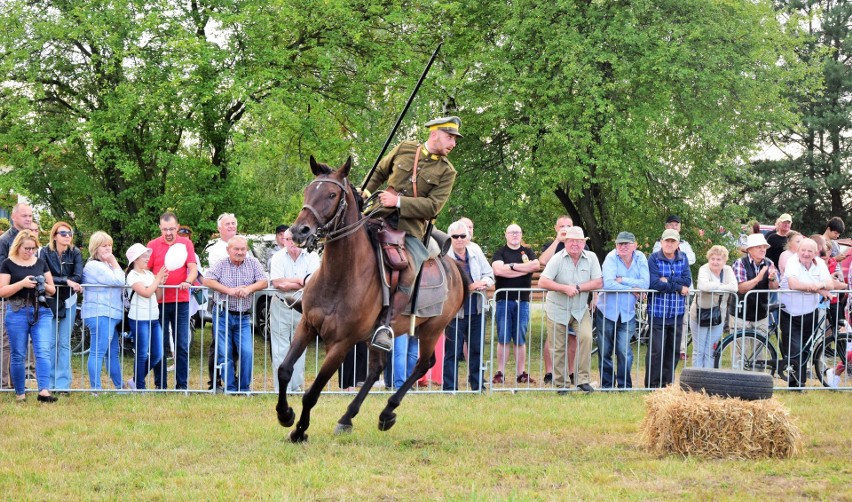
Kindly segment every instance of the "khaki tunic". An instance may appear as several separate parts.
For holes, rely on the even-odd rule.
[[[380,161],[376,170],[365,188],[371,192],[383,186],[394,189],[401,197],[400,208],[387,208],[378,215],[385,216],[398,212],[399,220],[398,228],[419,239],[423,239],[428,221],[434,218],[438,215],[450,196],[456,175],[455,169],[444,155],[435,159],[423,149],[421,152],[417,172],[417,197],[414,197],[413,186],[411,180],[415,154],[418,147],[422,148],[422,144],[411,141],[404,141],[398,145]]]

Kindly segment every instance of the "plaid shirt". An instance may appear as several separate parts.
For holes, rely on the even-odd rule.
[[[683,286],[692,286],[691,273],[686,255],[678,250],[672,259],[667,259],[661,251],[651,254],[648,259],[650,282],[649,288],[660,292],[650,294],[648,305],[648,312],[650,317],[670,319],[684,314],[686,297],[681,295],[680,291]],[[660,279],[665,277],[666,281]]]
[[[251,256],[246,256],[245,260],[239,265],[233,264],[229,258],[222,259],[213,264],[205,274],[206,278],[212,279],[229,288],[251,285],[260,280],[268,280],[262,266],[258,260]],[[232,312],[247,312],[252,308],[254,294],[244,298],[240,298],[215,291],[214,302]]]

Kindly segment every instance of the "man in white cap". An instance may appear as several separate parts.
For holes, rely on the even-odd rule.
[[[681,341],[686,301],[692,282],[688,259],[679,248],[680,236],[675,229],[666,229],[661,235],[661,250],[651,254],[648,259],[650,284],[649,289],[657,291],[649,295],[648,306],[648,316],[650,324],[650,339],[646,357],[646,370],[645,385],[649,388],[665,387],[673,383],[674,373],[678,360],[677,352]]]
[[[461,124],[460,117],[450,116],[436,119],[426,123],[429,130],[429,137],[425,143],[414,141],[403,141],[381,160],[372,176],[364,186],[366,191],[371,192],[385,186],[385,190],[378,194],[377,202],[383,209],[379,214],[392,226],[406,233],[405,245],[409,252],[412,262],[408,270],[401,273],[398,288],[391,305],[394,315],[398,315],[408,302],[411,294],[414,280],[423,262],[429,255],[423,241],[429,221],[437,217],[451,193],[457,172],[446,157],[455,147]],[[374,334],[372,345],[382,350],[391,351],[393,332],[389,325],[380,325]]]
[[[594,391],[590,384],[590,375],[592,336],[592,321],[588,306],[589,292],[602,287],[602,270],[597,256],[592,251],[583,251],[587,239],[581,227],[574,226],[566,229],[563,250],[554,254],[542,273],[538,283],[540,287],[549,290],[546,297],[547,328],[548,336],[553,342],[553,361],[554,387],[568,389],[568,373],[575,374],[578,389],[586,393]],[[573,334],[568,333],[569,326],[573,329]]]
[[[778,264],[778,259],[785,249],[787,242],[787,238],[792,226],[792,217],[789,213],[784,213],[775,221],[775,229],[767,234],[766,241],[769,247],[766,253],[766,257],[770,259],[774,263],[777,268]]]
[[[767,293],[759,293],[745,294],[753,290],[765,290],[778,289],[779,283],[777,270],[773,262],[766,256],[769,245],[762,233],[755,233],[747,236],[746,250],[747,254],[734,262],[732,269],[738,283],[738,296],[740,301],[746,301],[739,315],[741,319],[745,320],[745,327],[768,331],[768,306],[771,296]],[[740,328],[736,321],[733,325]]]

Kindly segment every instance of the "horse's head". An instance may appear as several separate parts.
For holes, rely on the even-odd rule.
[[[320,239],[324,239],[343,225],[347,219],[347,212],[360,213],[358,201],[348,179],[352,161],[350,156],[341,167],[333,171],[327,164],[318,163],[311,155],[310,160],[311,169],[316,178],[304,189],[304,201],[302,209],[290,229],[294,242],[298,245],[312,250],[316,248]]]

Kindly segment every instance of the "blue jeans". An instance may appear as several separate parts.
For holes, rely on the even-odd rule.
[[[387,365],[385,371],[385,379],[387,386],[392,386],[393,389],[398,389],[412,373],[419,356],[419,340],[406,334],[394,338],[394,346],[392,351],[389,356],[391,364]]]
[[[632,388],[632,381],[630,370],[632,366],[633,354],[630,345],[630,339],[636,328],[636,321],[634,317],[626,321],[621,320],[613,321],[606,318],[598,308],[595,312],[595,322],[598,336],[599,358],[599,364],[601,371],[601,388]],[[613,377],[613,350],[617,360],[617,366],[615,377]]]
[[[33,306],[24,307],[15,312],[7,304],[5,323],[10,343],[10,377],[17,395],[25,394],[26,372],[25,365],[26,363],[29,339],[31,338],[35,355],[37,383],[39,391],[49,389],[50,377],[50,345],[53,314],[50,309],[42,306],[38,307],[38,322],[31,326],[29,321],[33,320],[35,310]]]
[[[64,318],[54,317],[51,332],[50,361],[51,361],[50,384],[52,389],[66,390],[71,388],[72,381],[70,340],[76,316],[77,307],[75,303],[72,308],[66,308]]]
[[[152,368],[161,363],[163,355],[163,340],[162,331],[159,320],[142,320],[138,321],[130,319],[130,330],[134,338],[136,355],[135,361],[134,378],[135,384],[137,389],[146,389],[146,384],[145,380],[150,368]]]
[[[724,322],[714,326],[699,326],[697,321],[691,320],[691,327],[694,334],[693,343],[692,366],[698,368],[713,368],[715,365],[714,351],[716,343],[720,340],[724,326]]]
[[[250,321],[251,311],[241,314],[230,312],[223,308],[216,307],[215,318],[217,338],[217,368],[225,370],[225,376],[224,385],[229,392],[250,392],[253,363],[253,342]],[[238,382],[236,378],[236,370],[234,360],[235,354],[238,354],[240,369]]]
[[[498,333],[498,343],[503,345],[508,344],[512,339],[519,346],[526,345],[526,331],[529,320],[529,301],[500,300],[496,302],[496,321]]]
[[[175,337],[175,369],[176,389],[187,389],[188,384],[189,362],[189,302],[169,302],[160,304],[160,325],[164,334],[170,334]],[[152,367],[155,385],[159,390],[168,388],[167,370],[164,356],[160,362]],[[169,350],[168,337],[163,335],[161,345],[163,355]]]
[[[453,319],[445,330],[445,351],[443,367],[443,391],[458,391],[457,375],[459,362],[463,356],[463,346],[466,341],[468,345],[468,380],[471,390],[476,391],[481,390],[482,378],[481,368],[482,324],[483,314],[472,313],[461,319]]]
[[[102,389],[100,375],[105,356],[108,356],[107,369],[113,383],[117,389],[122,389],[122,376],[121,372],[119,335],[116,331],[116,327],[123,320],[111,318],[104,316],[83,319],[90,336],[90,351],[87,365],[91,389]]]

